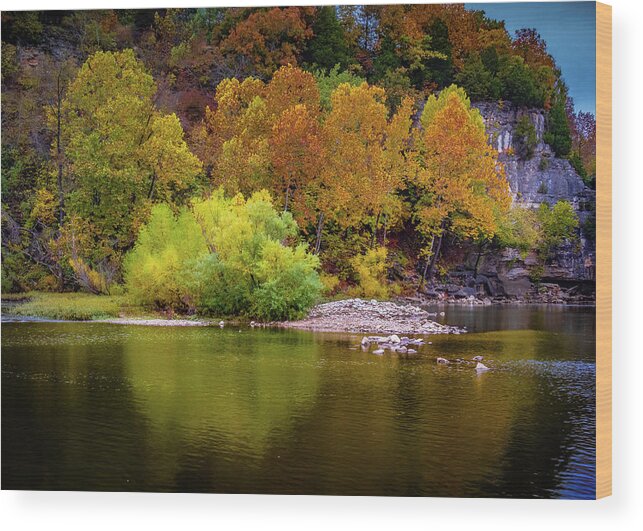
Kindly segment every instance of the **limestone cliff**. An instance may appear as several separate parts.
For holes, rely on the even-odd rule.
[[[548,287],[554,283],[577,291],[592,292],[595,272],[595,245],[582,228],[593,213],[595,202],[595,192],[588,188],[567,160],[556,157],[543,138],[545,131],[545,110],[517,108],[508,104],[488,103],[475,103],[484,118],[490,142],[499,152],[499,159],[504,164],[514,203],[537,208],[543,201],[551,205],[564,199],[572,204],[580,219],[579,244],[567,246],[557,251],[555,257],[542,267],[534,253],[523,260],[517,251],[509,249],[500,254],[485,255],[479,263],[477,280],[472,278],[471,271],[477,257],[471,251],[462,261],[464,266],[451,273],[450,278],[453,283],[447,291],[455,290],[457,285],[467,287],[458,291],[459,295],[476,293],[480,296],[494,296],[523,297],[537,288],[532,281],[536,273]],[[535,128],[537,142],[531,158],[523,159],[516,155],[517,150],[515,134],[517,123],[525,114]]]

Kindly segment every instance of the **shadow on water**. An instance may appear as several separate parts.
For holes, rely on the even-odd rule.
[[[482,333],[435,337],[414,356],[376,355],[358,348],[359,337],[347,334],[316,334],[298,331],[225,328],[155,328],[83,323],[4,323],[2,343],[2,487],[6,489],[125,490],[436,496],[497,496],[589,498],[594,497],[594,348],[593,312],[560,311],[554,315],[522,308],[519,315],[458,312],[445,317],[467,319],[469,328],[491,330]],[[478,375],[470,364],[436,365],[435,356],[469,359],[480,354],[494,370]]]

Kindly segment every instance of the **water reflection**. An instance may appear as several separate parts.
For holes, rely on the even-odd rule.
[[[530,314],[511,318],[513,323],[528,322],[537,329],[500,331],[435,338],[415,356],[376,355],[356,349],[358,336],[244,329],[156,328],[71,323],[13,323],[3,326],[2,361],[2,488],[8,488],[466,496],[594,497],[594,380],[593,337],[586,333],[593,320],[593,313],[559,312],[556,319]],[[437,355],[453,359],[484,355],[494,370],[479,374],[469,365],[437,366]],[[498,319],[477,315],[473,319],[497,325]]]

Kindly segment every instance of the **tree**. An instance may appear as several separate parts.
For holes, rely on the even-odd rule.
[[[252,70],[262,77],[269,77],[281,66],[289,64],[294,65],[298,64],[307,41],[313,37],[313,31],[310,25],[310,19],[314,13],[315,7],[292,7],[280,8],[276,7],[271,9],[255,11],[244,20],[240,21],[221,43],[221,48],[224,54],[243,56],[252,66]]]
[[[287,109],[299,105],[305,105],[314,116],[318,115],[320,104],[320,100],[319,89],[314,76],[310,73],[289,64],[280,68],[275,73],[266,88],[266,102],[268,110],[276,120]]]
[[[498,215],[507,209],[510,203],[509,189],[502,169],[497,160],[497,153],[488,145],[483,120],[478,110],[471,107],[466,93],[459,87],[452,85],[441,92],[438,97],[430,96],[425,105],[421,120],[423,131],[419,134],[418,167],[415,181],[421,192],[421,196],[416,207],[416,219],[419,231],[429,244],[425,252],[430,258],[424,271],[431,281],[435,264],[440,252],[444,232],[449,231],[460,237],[467,237],[476,240],[491,239],[498,229]]]
[[[534,28],[525,28],[516,30],[514,39],[512,43],[513,50],[524,59],[525,63],[533,67],[546,66],[553,69],[555,66],[554,60],[547,51],[546,43]]]
[[[462,69],[455,77],[456,83],[465,89],[468,95],[475,101],[494,100],[499,98],[500,94],[500,84],[483,62],[478,54],[472,54],[465,63]]]
[[[274,184],[273,188],[278,195],[285,196],[284,203],[284,211],[288,211],[291,197],[296,200],[298,195],[304,192],[306,186],[318,176],[322,165],[322,143],[319,125],[315,117],[305,105],[299,104],[284,111],[273,127],[269,142],[271,159],[274,172]]]
[[[319,6],[316,11],[316,15],[312,26],[313,36],[310,40],[304,54],[305,61],[309,64],[314,65],[322,69],[331,69],[336,65],[340,65],[340,68],[346,68],[354,62],[345,37],[343,29],[338,19],[335,6]]]
[[[164,115],[155,108],[153,100],[155,83],[131,50],[116,53],[98,52],[88,58],[69,87],[61,108],[62,123],[62,141],[70,184],[65,203],[67,211],[89,222],[100,238],[111,242],[114,250],[126,249],[132,244],[137,228],[144,220],[151,204],[159,198],[171,202],[185,201],[185,191],[194,185],[201,168],[200,161],[189,152],[183,138],[183,131],[176,115]]]
[[[572,206],[568,201],[559,201],[552,207],[545,203],[541,204],[538,210],[538,219],[541,225],[542,235],[542,239],[539,246],[541,255],[543,259],[549,258],[553,250],[562,244],[566,241],[576,239],[576,230],[579,225],[579,219]]]
[[[216,89],[213,107],[208,106],[205,111],[205,116],[201,127],[197,128],[193,134],[193,142],[195,146],[195,150],[208,169],[212,173],[222,153],[224,144],[232,139],[242,131],[242,125],[247,115],[256,114],[257,98],[265,99],[265,85],[263,81],[249,76],[241,82],[235,78],[227,78],[221,81]],[[269,129],[267,122],[261,131]],[[254,103],[255,109],[251,111],[249,109]]]
[[[519,250],[524,259],[528,252],[536,248],[542,237],[542,228],[539,222],[537,210],[527,208],[519,205],[515,205],[505,213],[507,214],[501,217],[498,230],[495,236],[497,244],[502,248],[510,247]]]
[[[331,96],[340,84],[346,83],[354,86],[358,86],[365,82],[364,78],[356,75],[346,70],[340,72],[340,65],[336,64],[327,72],[321,69],[315,70],[313,74],[316,80],[318,86],[320,97],[320,104],[323,110],[328,111],[331,109]]]
[[[295,149],[294,145],[288,146],[287,133],[284,129],[284,122],[292,118],[292,113],[282,120],[282,114],[298,106],[305,107],[309,120],[318,121],[320,107],[319,90],[312,74],[287,64],[276,72],[268,84],[254,78],[246,78],[242,83],[236,79],[225,79],[217,88],[215,99],[216,105],[214,110],[207,108],[202,127],[193,136],[199,154],[206,163],[214,185],[223,187],[231,194],[239,192],[248,194],[263,188],[268,188],[278,180],[286,178],[283,164],[279,166],[280,175],[275,177],[271,164],[272,160],[281,160],[285,149]],[[277,123],[282,123],[278,127],[274,145],[278,145],[281,151],[275,158],[270,154],[270,138]],[[291,187],[287,186],[284,190],[276,190],[275,197],[281,197]],[[288,181],[295,174],[289,174]],[[300,129],[301,134],[307,135]]]
[[[324,123],[324,139],[326,147],[326,160],[322,170],[321,189],[319,195],[320,218],[332,219],[342,227],[357,226],[366,222],[371,223],[374,236],[383,215],[392,222],[400,217],[401,205],[397,191],[401,186],[405,168],[405,154],[411,122],[412,102],[406,99],[393,120],[389,123],[384,90],[364,83],[357,87],[346,84],[340,85],[332,95],[332,109]],[[321,221],[318,227],[318,242],[321,232]]]
[[[537,83],[533,72],[525,63],[521,56],[505,56],[502,59],[498,74],[498,77],[502,87],[501,91],[502,97],[510,101],[519,106],[536,107],[541,107],[544,103],[544,96]]]
[[[572,143],[571,134],[566,111],[566,93],[564,87],[559,89],[557,96],[547,116],[546,130],[544,134],[544,139],[551,147],[557,157],[565,157],[569,155]]]
[[[537,135],[535,127],[527,115],[521,116],[516,125],[514,139],[514,143],[516,147],[516,152],[519,157],[524,160],[531,159],[533,156],[535,148],[537,144]]]
[[[590,187],[594,184],[596,169],[596,122],[593,114],[581,111],[577,113],[574,112],[573,103],[569,97],[567,100],[567,117],[571,132],[571,138],[572,144],[571,148],[570,161],[577,171]]]

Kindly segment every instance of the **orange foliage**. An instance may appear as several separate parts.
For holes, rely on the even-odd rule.
[[[250,61],[259,75],[269,77],[281,66],[289,64],[296,65],[304,45],[313,35],[309,20],[315,13],[315,7],[290,7],[282,8],[276,7],[268,10],[260,10],[253,13],[246,19],[238,23],[226,38],[221,42],[221,49],[227,54],[244,56]]]
[[[417,176],[417,183],[425,193],[425,198],[418,210],[418,219],[422,232],[429,236],[439,236],[445,229],[448,222],[452,232],[464,237],[481,238],[491,238],[497,229],[497,215],[509,208],[510,202],[509,188],[502,168],[497,161],[497,153],[488,145],[483,122],[477,110],[471,108],[461,89],[451,86],[437,99],[432,96],[427,103],[423,120],[424,130],[420,135],[420,166]]]
[[[317,178],[322,166],[322,145],[319,125],[313,113],[304,105],[297,105],[284,111],[273,127],[269,141],[271,158],[274,172],[273,181],[273,189],[276,197],[284,197],[284,209],[288,210],[290,198],[292,193],[295,214],[299,214],[301,210],[305,210],[305,199],[306,187]]]
[[[285,110],[296,105],[305,105],[309,111],[314,115],[318,115],[320,104],[320,96],[318,86],[314,77],[311,73],[302,70],[289,64],[278,69],[267,86],[266,93],[266,99],[267,105],[271,113],[278,117]]]
[[[346,84],[340,85],[332,95],[332,110],[324,123],[324,133],[327,156],[322,179],[324,189],[319,199],[319,208],[343,226],[358,225],[371,216],[387,215],[391,217],[399,216],[401,208],[400,198],[396,193],[401,186],[405,168],[404,152],[408,147],[408,134],[411,124],[411,101],[406,99],[395,118],[389,123],[384,89],[364,83],[356,87]]]

